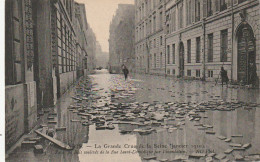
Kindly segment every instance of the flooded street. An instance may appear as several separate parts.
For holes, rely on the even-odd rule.
[[[260,160],[260,140],[256,138],[260,136],[260,95],[259,90],[234,87],[222,87],[212,82],[190,81],[155,76],[131,74],[125,82],[124,75],[110,74],[105,70],[99,70],[93,75],[80,81],[63,96],[55,107],[44,111],[41,117],[41,132],[45,129],[52,130],[54,138],[73,147],[73,150],[63,150],[46,140],[41,139],[37,142],[43,146],[43,153],[34,153],[33,147],[18,147],[6,160],[12,162],[22,161],[55,161],[92,162],[125,162],[168,161],[207,161]],[[35,133],[30,133],[27,138],[37,137]],[[66,127],[65,131],[60,129]]]

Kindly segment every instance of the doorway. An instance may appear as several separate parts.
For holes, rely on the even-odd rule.
[[[179,46],[179,71],[180,69],[179,73],[180,77],[183,77],[184,75],[184,46],[182,41]]]
[[[238,53],[237,60],[237,74],[238,82],[248,85],[253,84],[251,85],[255,85],[257,84],[256,65],[256,55],[255,40],[253,31],[250,25],[246,23],[240,26],[237,33],[237,49]]]

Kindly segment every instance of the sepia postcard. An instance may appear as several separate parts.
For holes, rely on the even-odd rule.
[[[3,8],[2,26],[3,54],[1,60],[5,60],[1,69],[4,74],[2,88],[5,93],[1,97],[6,108],[2,110],[2,125],[0,134],[3,157],[1,161],[14,162],[165,162],[186,161],[197,162],[260,161],[260,4],[259,0],[5,0],[0,4]]]

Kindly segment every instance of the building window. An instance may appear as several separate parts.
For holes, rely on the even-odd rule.
[[[167,24],[166,29],[167,34],[171,33],[170,32],[169,27],[170,29],[169,24]]]
[[[167,64],[170,64],[170,47],[171,46],[167,45]]]
[[[196,40],[196,63],[200,63],[200,37],[197,37]]]
[[[175,31],[176,29],[176,11],[174,10],[172,14],[172,30]]]
[[[196,77],[200,77],[200,70],[198,68],[196,71]]]
[[[191,70],[187,70],[187,76],[191,76]]]
[[[163,39],[161,35],[160,38],[160,45],[163,45]]]
[[[191,63],[191,40],[189,40],[191,39],[187,40],[187,63]]]
[[[191,11],[192,4],[191,6],[191,0],[188,0],[186,6],[187,4],[186,16],[186,20],[188,26],[189,24],[190,26],[192,17],[191,13],[192,9]]]
[[[238,1],[238,3],[242,3],[248,0],[238,0]],[[237,1],[237,0],[234,0],[236,1]]]
[[[208,62],[213,62],[213,34],[208,34]]]
[[[157,31],[156,30],[156,16],[154,16],[153,21],[153,32]]]
[[[154,48],[156,48],[156,39],[154,39]]]
[[[160,54],[160,66],[162,69],[163,63],[162,60],[163,62],[162,57],[162,51]]]
[[[179,28],[183,28],[183,5],[181,4],[179,8]]]
[[[156,68],[156,52],[154,55],[154,68]]]
[[[173,75],[175,75],[175,69],[173,69],[172,72]]]
[[[208,70],[208,77],[211,78],[213,77],[213,70]]]
[[[160,15],[159,20],[160,24],[158,25],[160,25],[160,29],[162,29],[163,25],[163,19],[162,12],[160,12]]]
[[[172,44],[172,64],[175,64],[175,44]]]
[[[212,6],[212,0],[207,0],[207,16],[209,16],[213,15]]]
[[[170,72],[170,69],[167,69],[167,73],[169,76]]]
[[[226,1],[228,0],[220,0],[220,11],[226,10],[227,8],[227,2]]]
[[[195,0],[195,20],[196,22],[200,21],[200,1],[199,0]]]
[[[227,55],[228,41],[228,30],[226,29],[227,30],[222,30],[221,33],[221,49],[220,53],[221,51],[220,56],[221,54],[220,58],[221,60],[219,61],[224,62],[228,61],[227,60]]]

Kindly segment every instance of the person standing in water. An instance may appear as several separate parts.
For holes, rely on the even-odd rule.
[[[129,71],[125,65],[123,63],[122,68],[122,70],[124,74],[125,78],[125,81],[127,79]]]

